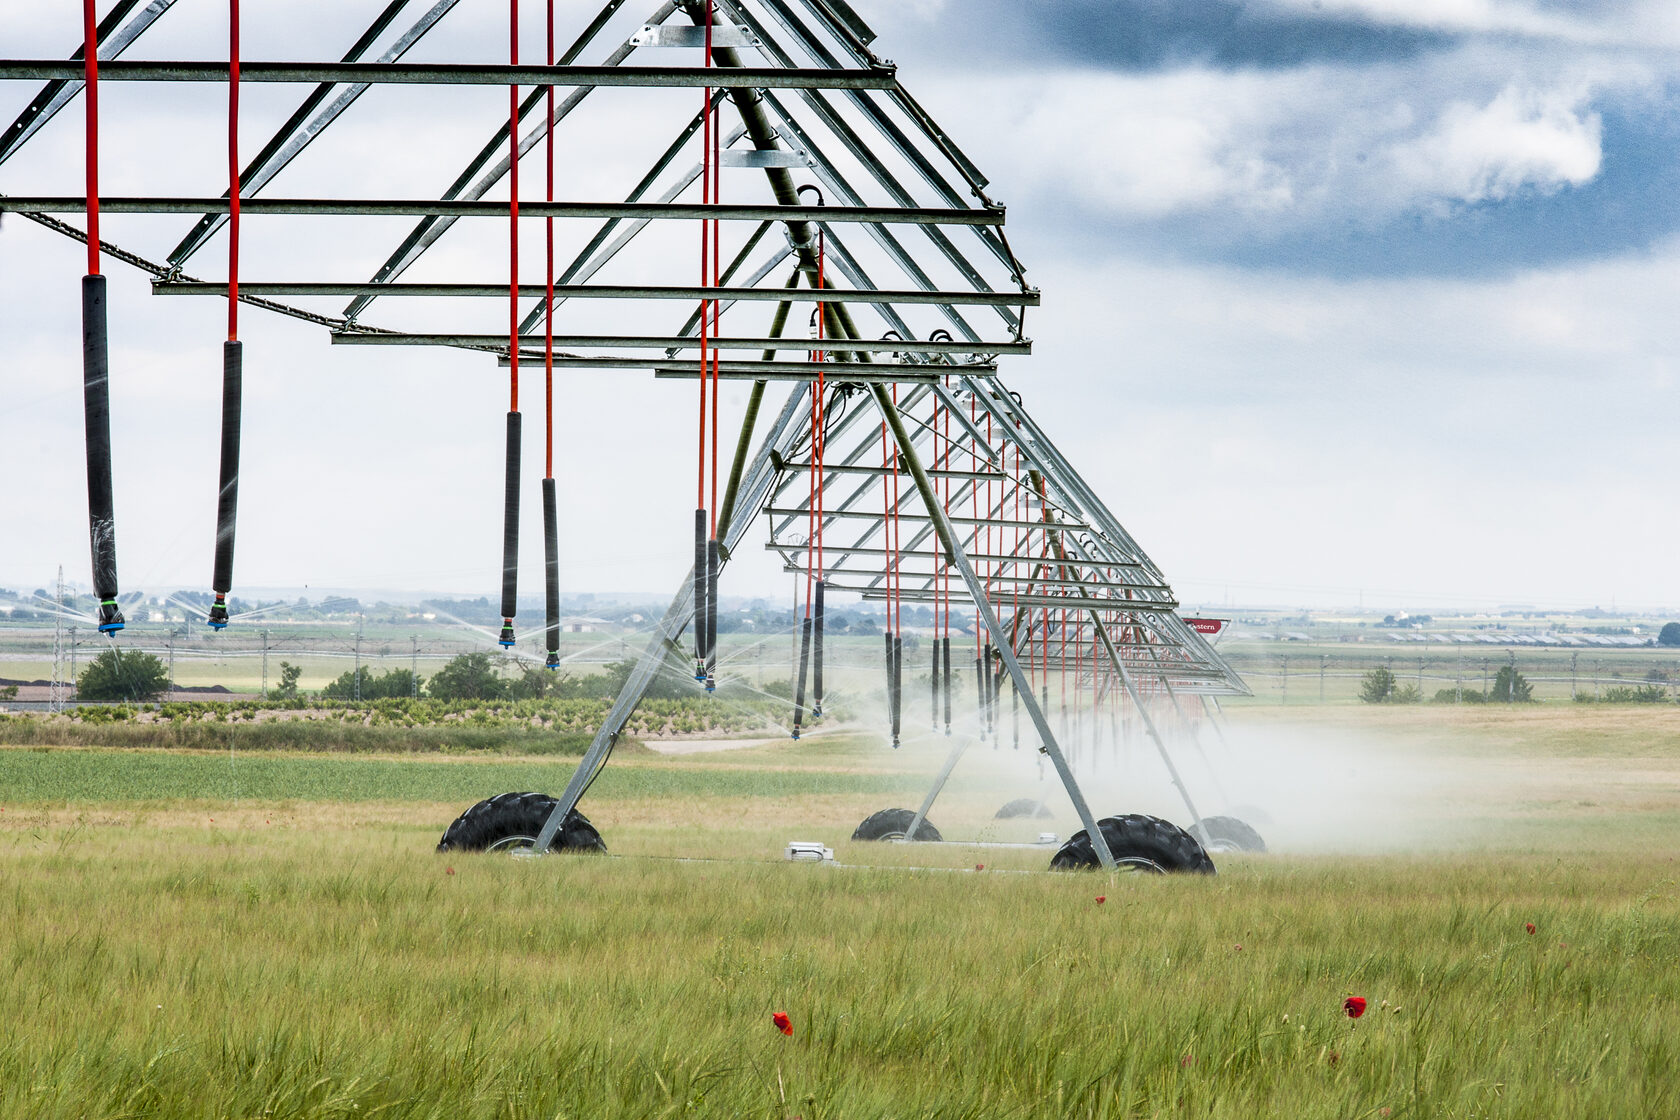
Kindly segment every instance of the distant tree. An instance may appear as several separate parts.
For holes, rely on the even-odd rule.
[[[549,695],[562,692],[566,677],[564,673],[541,667],[525,666],[520,676],[507,682],[508,694],[512,699],[541,699]]]
[[[402,699],[418,696],[424,687],[424,678],[418,677],[408,669],[397,668],[390,670],[371,681],[374,691],[371,697],[364,688],[363,698],[384,699]]]
[[[152,655],[132,651],[125,654],[113,647],[97,655],[82,673],[77,683],[77,698],[84,701],[101,702],[143,702],[155,700],[165,692],[169,683],[168,671],[163,661]]]
[[[378,676],[374,676],[370,667],[363,665],[360,669],[360,689],[357,688],[357,670],[347,671],[324,688],[322,692],[322,698],[334,700],[358,700],[367,701],[390,698],[407,698],[415,694],[415,678],[411,671],[404,669],[394,669]]]
[[[473,652],[455,657],[432,677],[428,685],[428,694],[434,698],[444,700],[479,700],[504,698],[507,693],[507,682],[500,677],[490,654],[486,652]]]
[[[278,699],[296,699],[298,692],[298,682],[301,675],[301,667],[282,661],[280,665],[280,682],[277,688],[272,691],[271,695]]]
[[[1489,697],[1491,701],[1500,703],[1513,702],[1532,702],[1532,686],[1521,673],[1512,666],[1508,665],[1498,669]]]
[[[1379,667],[1364,673],[1360,697],[1365,703],[1387,703],[1393,700],[1396,687],[1396,679],[1393,673],[1385,667]]]
[[[1661,629],[1657,641],[1659,646],[1670,647],[1680,647],[1680,622],[1667,622]]]
[[[372,672],[371,667],[362,666],[357,669],[346,671],[322,689],[321,695],[324,699],[341,701],[363,699],[370,699]],[[358,676],[362,687],[358,689]]]

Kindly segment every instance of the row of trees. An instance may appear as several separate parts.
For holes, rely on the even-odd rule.
[[[1520,672],[1510,665],[1499,668],[1490,691],[1453,688],[1439,690],[1434,697],[1434,702],[1503,703],[1514,702],[1527,703],[1533,700],[1533,687]],[[1416,685],[1402,684],[1391,670],[1381,666],[1363,675],[1360,699],[1367,703],[1382,703],[1401,704],[1422,702],[1424,696]]]
[[[398,699],[423,696],[447,701],[610,698],[618,694],[636,663],[632,659],[609,664],[603,673],[578,676],[522,665],[515,674],[506,671],[512,662],[483,651],[455,656],[428,680],[407,669],[393,669],[376,675],[368,665],[347,671],[321,689],[320,698],[340,701]],[[163,660],[147,653],[111,649],[102,652],[88,664],[77,681],[77,697],[82,701],[141,703],[158,700],[169,689],[169,672]],[[673,659],[645,694],[651,699],[673,699],[692,694],[694,689],[678,659]],[[270,699],[298,699],[301,667],[282,661],[278,686],[270,691]]]

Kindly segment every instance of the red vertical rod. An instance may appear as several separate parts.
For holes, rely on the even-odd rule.
[[[510,267],[509,341],[510,345],[510,412],[518,412],[519,364],[519,326],[518,303],[519,253],[518,221],[519,209],[518,86],[510,83],[509,95],[510,191],[509,227]],[[519,0],[510,0],[510,66],[517,66],[519,57]]]
[[[545,418],[545,478],[553,479],[553,328],[552,319],[554,300],[554,218],[550,216],[545,219]],[[554,121],[555,107],[554,87],[549,85],[546,92],[546,201],[553,203],[555,195]],[[554,0],[547,0],[547,61],[549,66],[556,65]]]
[[[229,0],[227,11],[227,340],[235,344],[239,339],[239,0]]]
[[[85,118],[85,155],[88,276],[100,276],[101,257],[99,225],[98,62],[97,51],[98,45],[95,0],[83,0],[84,30]]]

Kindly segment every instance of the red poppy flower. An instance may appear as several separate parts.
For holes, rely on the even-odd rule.
[[[451,865],[446,868],[446,875],[455,875],[455,870]]]
[[[786,1013],[778,1011],[772,1015],[772,1019],[773,1025],[785,1035],[792,1037],[793,1030],[789,1016]]]
[[[1106,901],[1106,896],[1099,895],[1095,897],[1095,902],[1100,905]]]
[[[1365,998],[1356,996],[1351,996],[1344,1000],[1344,1010],[1349,1018],[1357,1019],[1365,1013],[1367,1002]]]
[[[980,863],[975,865],[975,871],[983,871],[985,867],[984,863]]]
[[[1532,921],[1525,924],[1526,932],[1531,935],[1536,934],[1536,926]]]

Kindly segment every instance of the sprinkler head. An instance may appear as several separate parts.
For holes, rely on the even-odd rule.
[[[697,661],[694,678],[697,683],[703,683],[706,678],[704,663]]]
[[[505,618],[498,641],[503,648],[513,648],[516,642],[511,618]]]
[[[98,631],[102,633],[110,633],[124,628],[125,621],[115,600],[103,600],[99,606],[98,619]]]
[[[799,730],[796,728],[792,730],[791,736],[792,740],[798,742],[800,738]]]
[[[705,689],[708,694],[714,693],[716,688],[715,681],[712,677],[708,676],[705,679]]]
[[[820,702],[813,705],[812,714],[813,720],[822,717],[822,710]]]
[[[560,667],[560,658],[557,650],[549,650],[546,657],[545,666],[548,669],[557,671]]]
[[[207,622],[210,627],[217,630],[225,629],[229,622],[229,618],[224,593],[217,593],[213,604],[209,612]]]
[[[894,737],[891,744],[892,748],[896,750],[900,748],[901,744],[899,738]]]

